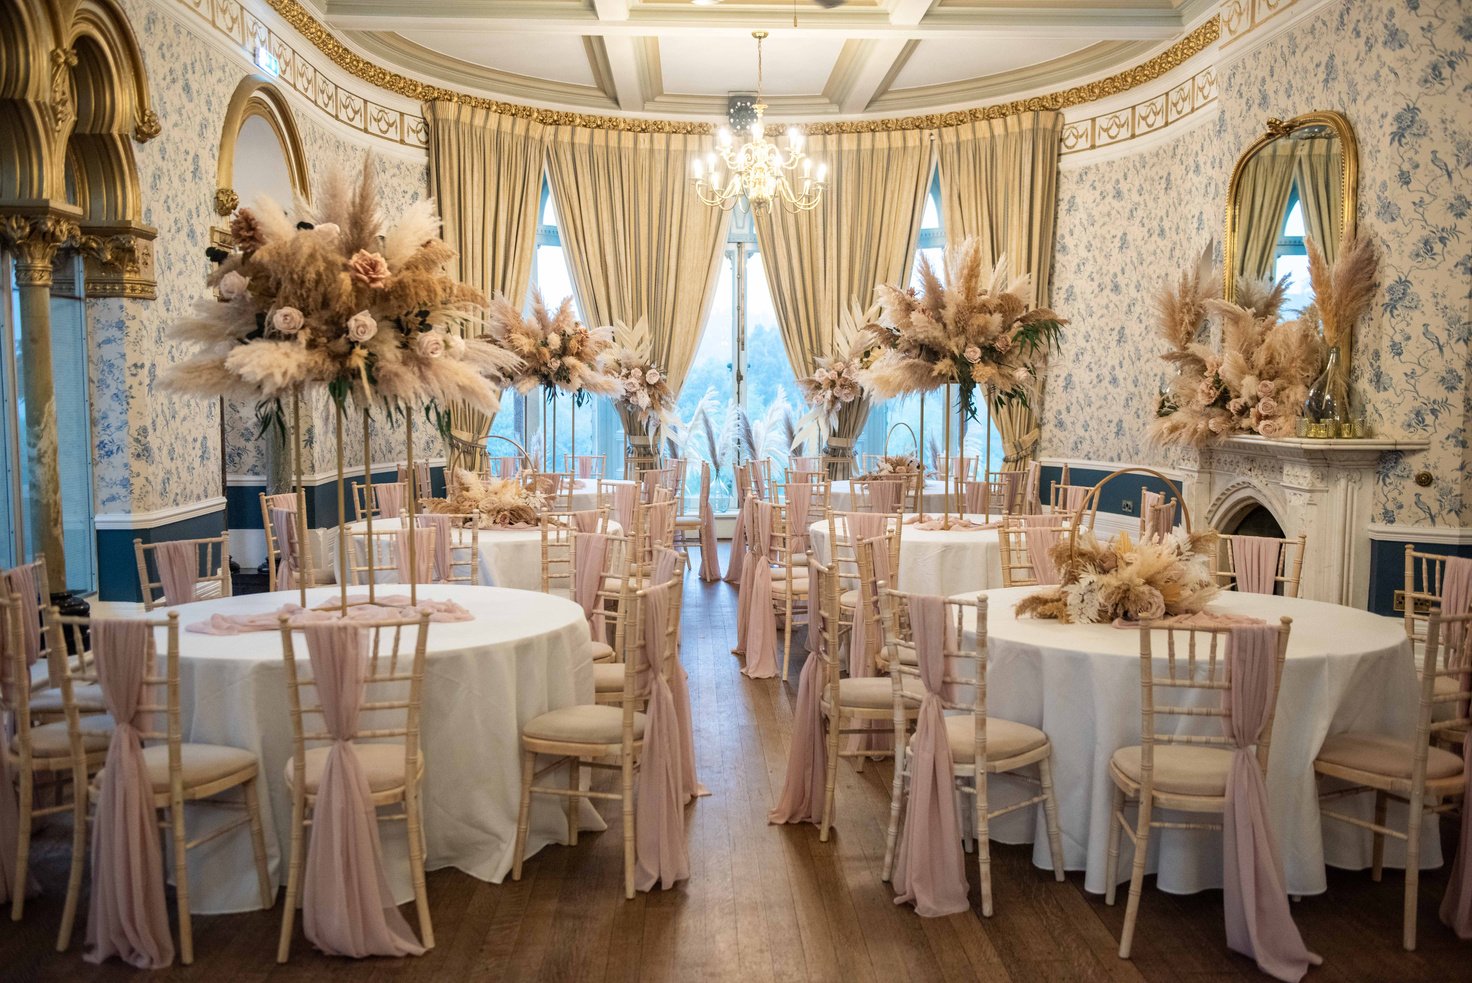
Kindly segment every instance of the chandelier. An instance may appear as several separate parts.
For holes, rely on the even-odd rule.
[[[692,179],[697,195],[706,204],[728,210],[744,199],[755,212],[768,211],[776,200],[792,212],[810,211],[818,205],[825,185],[826,164],[815,163],[803,151],[803,134],[796,125],[786,131],[786,145],[783,149],[766,139],[763,116],[766,106],[762,99],[762,42],[768,35],[766,31],[755,31],[752,35],[757,42],[758,80],[756,101],[751,108],[755,116],[749,127],[749,139],[737,146],[728,127],[721,127],[717,134],[717,148],[703,159],[697,158],[692,163]]]

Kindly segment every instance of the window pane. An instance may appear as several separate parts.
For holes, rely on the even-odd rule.
[[[1284,237],[1302,238],[1306,235],[1304,218],[1301,200],[1295,194],[1292,204],[1287,213],[1282,233]]]
[[[714,438],[707,437],[704,427],[692,433],[685,452],[691,459],[709,462],[711,458],[710,441],[715,439],[717,454],[723,465],[719,470],[713,467],[712,508],[717,513],[734,511],[732,453],[722,442],[729,436],[728,422],[734,405],[734,372],[733,349],[734,319],[734,253],[728,250],[723,258],[711,311],[703,328],[701,339],[677,400],[676,417],[693,426],[698,411],[704,410]],[[688,469],[695,472],[688,480],[699,483],[697,466]]]
[[[1275,264],[1274,279],[1280,279],[1285,275],[1290,278],[1283,308],[1285,315],[1296,316],[1313,301],[1306,253],[1302,255],[1289,254],[1279,256]]]
[[[802,415],[804,407],[778,325],[761,254],[755,253],[748,256],[746,263],[746,342],[744,348],[744,401],[757,443],[758,453],[774,460],[774,468],[785,467],[789,456],[789,446],[785,435]]]
[[[932,193],[926,196],[921,225],[921,230],[937,230],[941,229],[941,223],[936,195]]]

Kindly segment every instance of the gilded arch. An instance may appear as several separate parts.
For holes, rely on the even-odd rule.
[[[305,154],[294,116],[283,94],[277,86],[264,76],[251,75],[242,80],[233,94],[225,115],[217,161],[217,177],[214,204],[217,215],[228,216],[241,203],[234,187],[234,164],[236,145],[242,127],[250,117],[262,118],[271,128],[280,143],[294,192],[304,200],[310,197],[309,180]]]

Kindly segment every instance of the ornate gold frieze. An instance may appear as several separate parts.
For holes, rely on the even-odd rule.
[[[50,97],[52,124],[55,132],[59,134],[65,131],[76,118],[76,110],[72,87],[72,70],[76,65],[78,60],[75,50],[68,48],[55,48],[50,51]]]

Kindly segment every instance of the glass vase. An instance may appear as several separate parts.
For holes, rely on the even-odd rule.
[[[1330,349],[1323,370],[1311,386],[1303,407],[1304,435],[1315,438],[1332,438],[1341,436],[1351,419],[1347,388],[1340,365],[1341,354],[1337,346]]]

